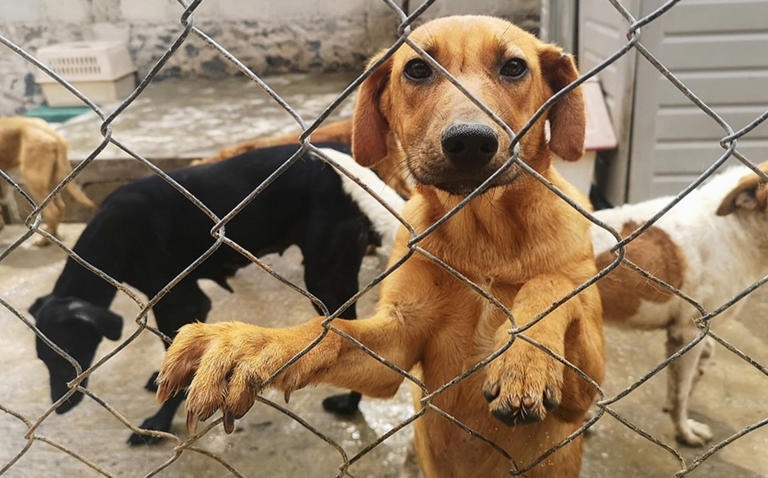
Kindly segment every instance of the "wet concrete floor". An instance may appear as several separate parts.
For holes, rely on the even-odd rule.
[[[242,77],[229,77],[216,80],[196,79],[168,79],[152,83],[124,110],[111,122],[112,137],[136,153],[148,158],[195,158],[216,153],[220,148],[260,136],[299,131],[298,123],[292,115],[254,82]],[[355,77],[349,73],[316,75],[284,75],[267,78],[268,85],[309,125],[326,108],[330,106],[343,90]],[[85,159],[103,140],[96,113],[90,112],[77,117],[58,127],[70,143],[70,159]],[[110,143],[97,157],[105,160],[128,157],[127,153]],[[331,112],[330,118],[351,116],[352,101],[347,99]],[[105,116],[116,110],[116,105],[103,106]]]
[[[268,406],[257,404],[228,437],[219,426],[207,434],[196,446],[213,453],[247,477],[334,476],[343,459],[337,450],[290,418]],[[84,457],[110,477],[146,476],[173,456],[175,443],[169,441],[150,447],[130,447],[124,442],[131,431],[97,402],[87,398],[69,414],[48,416],[36,433]],[[690,402],[695,418],[711,424],[717,442],[767,416],[767,378],[721,347]],[[208,321],[246,320],[263,325],[281,325],[298,322],[314,314],[306,300],[252,265],[240,271],[232,282],[233,295],[208,282],[203,285],[215,304]],[[606,414],[586,440],[583,477],[671,477],[679,467],[677,459]],[[33,422],[49,408],[47,371],[35,355],[33,333],[5,307],[0,312],[0,357],[4,370],[0,388],[0,405]],[[345,420],[324,413],[318,401],[335,390],[324,386],[294,393],[288,408],[321,432],[340,444],[350,456],[412,414],[407,385],[391,400],[363,399],[361,414]],[[153,395],[142,388],[162,358],[162,345],[157,337],[146,331],[93,374],[89,388],[104,402],[135,425],[157,408]],[[26,309],[37,296],[49,292],[66,255],[54,246],[43,249],[29,247],[29,241],[0,262],[0,297],[26,317]],[[610,397],[646,373],[662,359],[664,334],[606,329],[608,374],[603,386]],[[714,455],[688,476],[698,477],[768,477],[768,433],[763,427],[741,438]],[[641,429],[679,450],[690,461],[703,452],[675,445],[669,418],[661,412],[665,382],[663,372],[622,400],[613,408]],[[38,441],[4,474],[9,477],[52,476],[104,476],[43,441]],[[763,298],[757,298],[740,318],[719,323],[716,330],[758,361],[766,363],[768,334],[762,320],[766,313]],[[412,433],[409,427],[395,434],[349,469],[352,476],[400,477]],[[156,476],[183,477],[226,477],[228,469],[202,453],[190,450]],[[8,413],[0,413],[0,467],[25,448],[27,425]],[[270,256],[267,261],[288,278],[301,284],[300,252],[290,248],[284,256]],[[112,308],[126,319],[123,340],[138,327],[130,320],[138,315],[138,307],[123,294],[119,294]],[[0,246],[5,247],[23,233],[22,226],[7,226],[0,234]],[[360,277],[369,281],[381,268],[377,257],[367,257]],[[72,245],[83,225],[66,225],[61,233],[67,243]],[[184,413],[179,411],[172,431],[185,438]],[[371,311],[376,294],[368,294],[360,304],[362,316]],[[104,340],[97,356],[103,356],[121,343]],[[268,397],[282,405],[280,394],[268,393]]]
[[[216,478],[229,475],[228,465],[248,477],[334,477],[342,460],[340,452],[291,418],[269,406],[257,403],[229,437],[218,426],[164,469],[163,464],[174,457],[175,442],[169,440],[152,447],[130,447],[125,442],[131,430],[95,399],[87,398],[69,414],[48,416],[36,431],[38,438],[3,475],[14,478],[45,476],[144,476],[158,470],[156,476]],[[195,88],[182,83],[158,83],[157,95],[174,97],[180,101],[152,105],[152,96],[130,108],[115,127],[115,135],[147,156],[175,153],[193,157],[215,151],[218,147],[263,134],[292,129],[290,117],[267,122],[261,114],[264,102],[246,109],[231,104],[249,101],[236,82],[221,90],[214,85],[198,84]],[[25,420],[33,424],[50,406],[46,368],[35,357],[33,332],[10,309],[0,306],[0,361],[3,365],[0,396],[0,468],[14,460],[27,446]],[[712,425],[716,443],[768,417],[768,378],[720,345],[691,401],[692,417]],[[675,457],[610,416],[604,415],[585,442],[584,478],[671,477],[682,467]],[[232,283],[234,295],[209,282],[202,285],[214,302],[208,321],[241,320],[274,326],[300,322],[314,314],[307,301],[253,265],[239,271]],[[145,330],[93,374],[89,387],[104,403],[134,426],[156,410],[154,396],[142,388],[162,358],[162,345],[155,336]],[[294,393],[287,407],[320,432],[340,444],[350,457],[412,414],[407,385],[391,400],[363,399],[361,414],[344,420],[324,413],[319,400],[336,390],[323,386]],[[28,241],[0,261],[0,299],[28,320],[26,310],[36,297],[49,292],[67,256],[55,246],[38,250]],[[604,385],[607,396],[613,396],[644,375],[663,359],[665,333],[606,329],[607,376]],[[613,409],[639,428],[679,451],[688,463],[706,451],[676,445],[669,417],[662,413],[666,377],[663,371],[614,405]],[[708,458],[688,477],[749,478],[768,477],[768,431],[765,426],[745,435]],[[768,363],[768,329],[765,325],[768,294],[754,296],[739,318],[715,321],[715,330],[761,364]],[[411,436],[411,428],[406,426],[349,468],[350,475],[363,477],[398,477],[403,471]],[[92,118],[62,128],[73,143],[73,154],[84,157],[100,140]],[[97,358],[122,345],[136,328],[137,305],[124,294],[119,294],[112,307],[126,319],[121,342],[103,341]],[[302,276],[300,252],[291,248],[282,256],[269,256],[268,261],[279,272],[299,284]],[[302,99],[300,87],[292,101],[311,106],[308,119],[336,95],[331,91]],[[11,225],[0,231],[0,251],[24,234],[23,226]],[[361,281],[371,280],[381,268],[377,257],[368,257],[361,272]],[[82,224],[66,224],[62,229],[63,240],[71,247],[82,229]],[[360,317],[373,310],[375,290],[359,304]],[[180,409],[172,431],[184,439],[184,414]],[[91,463],[90,467],[58,449],[60,445]],[[204,87],[214,88],[216,99],[200,93]],[[267,392],[267,397],[282,405],[280,394]],[[329,83],[336,93],[345,79]],[[291,90],[290,80],[282,86]]]

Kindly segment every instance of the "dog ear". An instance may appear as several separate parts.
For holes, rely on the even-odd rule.
[[[585,104],[581,87],[576,87],[558,100],[550,109],[548,116],[551,131],[549,146],[552,151],[564,160],[575,161],[583,155],[586,124]],[[556,45],[546,44],[539,54],[542,73],[553,93],[557,93],[569,84],[577,79],[579,75],[572,56],[564,53]]]
[[[721,203],[716,212],[717,216],[725,216],[734,212],[738,209],[753,211],[758,210],[765,211],[768,205],[768,190],[764,181],[759,176],[755,175],[742,179],[736,187],[728,193]]]
[[[356,97],[353,117],[352,136],[352,155],[359,164],[368,167],[383,159],[387,154],[387,136],[389,129],[389,125],[380,108],[380,97],[386,86],[391,69],[391,59],[383,63],[369,76],[361,84]],[[379,52],[369,63],[369,67],[381,58],[383,54]]]
[[[121,316],[112,312],[108,309],[94,305],[84,301],[74,300],[69,307],[71,312],[75,318],[83,322],[91,324],[101,335],[111,340],[116,340],[121,337],[123,320]]]

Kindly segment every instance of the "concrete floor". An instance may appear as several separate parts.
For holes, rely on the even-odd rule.
[[[333,476],[342,461],[336,450],[286,416],[265,405],[257,405],[238,424],[237,432],[227,437],[219,427],[210,432],[197,446],[217,455],[245,476],[260,477]],[[145,476],[174,455],[174,443],[168,442],[152,447],[129,447],[125,442],[130,430],[95,401],[87,398],[69,414],[48,416],[37,433],[88,459],[109,477]],[[718,441],[768,415],[768,379],[722,348],[699,385],[691,404],[695,417],[712,425]],[[606,414],[586,440],[583,478],[671,477],[679,467],[674,457]],[[0,310],[0,360],[4,365],[4,380],[0,381],[0,405],[33,422],[49,408],[47,370],[35,357],[33,335],[25,325],[7,309]],[[160,341],[146,330],[92,376],[90,390],[134,425],[155,410],[154,396],[142,387],[163,356]],[[278,283],[253,265],[240,271],[232,282],[236,293],[230,294],[212,284],[204,284],[214,303],[209,322],[236,319],[267,325],[279,325],[274,317],[298,322],[313,314],[306,300]],[[333,391],[329,386],[294,393],[288,408],[341,445],[351,455],[409,416],[411,408],[407,386],[392,400],[363,400],[361,414],[350,419],[338,419],[323,412],[318,401]],[[0,262],[0,296],[23,315],[35,297],[49,292],[66,256],[56,246],[43,249],[32,248],[28,242]],[[641,376],[662,359],[664,334],[606,329],[608,373],[604,386],[608,395],[616,393]],[[768,477],[768,430],[763,428],[743,437],[710,458],[689,476],[736,478]],[[640,428],[678,449],[688,461],[702,452],[675,445],[670,420],[661,410],[664,388],[663,372],[621,401],[614,408]],[[104,476],[44,442],[38,440],[4,476],[16,478],[36,476]],[[767,361],[768,332],[764,326],[765,298],[757,297],[742,317],[717,324],[720,333],[763,364]],[[406,457],[412,430],[405,428],[350,468],[353,476],[398,477]],[[157,476],[182,477],[218,477],[227,472],[223,466],[203,454],[189,451]],[[0,413],[0,467],[25,447],[26,425],[7,413]],[[300,253],[290,248],[284,256],[270,256],[267,261],[290,280],[301,282]],[[126,317],[123,340],[137,327],[130,322],[139,309],[125,295],[119,295],[112,309]],[[7,226],[0,234],[0,247],[4,248],[23,233],[22,226]],[[378,258],[368,257],[361,273],[362,280],[370,280],[380,268]],[[73,244],[83,225],[69,224],[61,231],[67,244]],[[172,431],[185,438],[184,415],[180,410]],[[362,316],[372,309],[376,294],[368,294],[360,304]],[[123,342],[103,342],[98,355],[104,355]],[[283,403],[278,393],[266,394],[277,403]]]
[[[113,137],[135,152],[147,158],[195,158],[215,153],[222,147],[256,137],[300,130],[297,122],[287,111],[253,82],[241,77],[228,77],[216,80],[196,79],[169,79],[151,83],[111,124]],[[354,79],[354,75],[347,73],[316,75],[283,75],[266,79],[270,85],[308,124],[336,99],[340,92]],[[86,113],[58,127],[69,141],[71,159],[85,159],[99,144],[103,138],[98,126],[98,118],[95,113]],[[128,157],[127,153],[110,143],[97,157],[108,160]],[[352,100],[345,100],[330,116],[351,116]],[[105,114],[111,114],[116,105],[104,106]]]
[[[200,445],[219,455],[246,476],[293,477],[303,470],[311,470],[310,476],[333,476],[341,461],[337,452],[286,416],[266,406],[256,405],[250,415],[254,420],[242,420],[236,433],[228,437],[217,430],[207,436]],[[91,460],[111,476],[143,476],[172,456],[174,444],[169,442],[153,447],[130,447],[125,443],[129,430],[97,403],[87,399],[68,414],[49,416],[38,432]],[[138,424],[156,408],[154,396],[143,389],[143,385],[160,362],[163,351],[160,340],[146,330],[93,376],[89,388],[133,424]],[[3,308],[0,314],[4,332],[0,337],[0,359],[5,366],[4,380],[0,384],[0,405],[33,420],[49,407],[47,371],[35,355],[33,334],[19,319]],[[300,321],[312,315],[312,308],[304,298],[277,283],[254,265],[241,271],[231,283],[236,293],[230,294],[212,283],[203,284],[216,306],[209,316],[210,321],[244,319],[267,325],[279,325],[273,317],[290,317]],[[288,407],[350,451],[361,447],[410,414],[406,389],[393,403],[368,400],[362,405],[364,413],[349,420],[338,420],[323,412],[319,403],[321,398],[336,391],[329,387],[319,387],[315,390],[294,394]],[[41,249],[24,245],[0,263],[0,296],[23,314],[36,296],[49,292],[63,264],[64,253],[55,246]],[[56,449],[38,441],[7,473],[8,477],[99,475]],[[357,466],[360,476],[396,476],[411,435],[407,432],[396,435]],[[190,452],[159,476],[217,477],[225,470],[203,455]],[[25,425],[9,415],[0,413],[0,467],[24,446]],[[268,259],[286,277],[301,284],[300,252],[293,247],[282,257],[275,255]],[[118,294],[112,309],[125,318],[123,340],[137,327],[130,321],[138,312],[137,306],[123,294]],[[22,226],[7,226],[0,234],[0,247],[5,247],[24,230]],[[371,280],[379,269],[379,259],[369,256],[362,271],[363,277]],[[70,224],[61,233],[68,244],[72,245],[83,226]],[[179,418],[173,431],[185,437],[183,413],[179,411]],[[98,355],[107,353],[119,344],[104,340]],[[364,311],[371,311],[372,298],[360,304]],[[279,394],[269,393],[269,397],[281,405],[283,401]]]
[[[187,158],[204,155],[232,142],[292,128],[291,118],[268,109],[271,102],[240,80],[228,80],[220,84],[161,82],[121,116],[114,135],[149,158],[176,153]],[[175,443],[168,442],[152,447],[130,447],[124,442],[131,431],[95,400],[87,398],[69,414],[47,416],[36,433],[84,457],[95,466],[91,468],[42,440],[36,441],[4,475],[13,478],[44,476],[145,476],[173,457]],[[256,405],[228,437],[218,426],[196,445],[215,455],[248,477],[333,477],[342,461],[338,451],[285,415],[266,405]],[[33,422],[49,408],[47,371],[35,355],[33,334],[13,312],[0,306],[0,361],[4,369],[0,390],[0,469],[24,449],[27,426],[4,408]],[[713,426],[716,442],[768,416],[768,378],[720,346],[690,404],[695,418]],[[672,477],[681,466],[674,457],[606,414],[587,438],[582,478]],[[232,295],[212,284],[203,284],[214,304],[208,321],[246,320],[263,325],[286,325],[285,320],[300,322],[314,313],[306,300],[253,266],[241,270],[231,283],[236,292]],[[89,389],[129,422],[137,425],[157,408],[153,395],[142,388],[163,357],[159,339],[145,331],[93,374]],[[288,408],[340,445],[350,456],[411,415],[407,386],[392,400],[363,400],[361,414],[349,419],[334,418],[322,411],[318,401],[333,391],[329,386],[294,393]],[[27,308],[36,297],[49,292],[64,263],[65,253],[54,246],[43,249],[32,248],[29,241],[0,261],[0,298],[25,317]],[[664,333],[606,330],[608,375],[603,386],[610,397],[645,374],[663,359]],[[741,438],[709,458],[688,477],[768,478],[768,430],[764,427]],[[704,451],[679,447],[674,441],[670,419],[661,412],[666,378],[662,372],[613,407],[638,427],[675,448],[690,462]],[[768,331],[763,319],[768,311],[768,294],[754,297],[740,318],[715,323],[716,331],[759,362],[768,364]],[[401,475],[411,436],[411,427],[404,428],[350,468],[352,476],[393,477]],[[298,77],[277,82],[293,104],[301,104],[307,119],[329,103],[346,80],[340,77],[315,84],[315,78]],[[217,478],[228,474],[227,468],[200,451],[189,450],[156,476]],[[85,157],[101,138],[92,119],[85,118],[61,129],[71,142],[74,157]],[[300,253],[292,248],[283,256],[270,256],[268,260],[284,276],[301,283]],[[126,318],[123,341],[137,328],[132,321],[139,309],[129,298],[119,294],[112,308]],[[11,225],[0,231],[0,251],[23,234],[23,226]],[[360,279],[369,281],[379,270],[379,260],[370,256],[364,264]],[[63,241],[72,246],[83,224],[66,224],[62,230]],[[359,307],[361,317],[372,309],[375,293],[365,296]],[[185,438],[184,415],[180,410],[172,431]],[[97,352],[100,357],[125,343],[105,341]],[[119,156],[119,152],[108,150],[100,161]],[[283,403],[279,394],[266,394],[277,403]],[[306,89],[319,93],[302,97]]]

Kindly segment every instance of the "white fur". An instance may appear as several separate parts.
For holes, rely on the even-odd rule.
[[[342,172],[340,172],[343,190],[347,193],[370,220],[382,239],[382,245],[378,252],[387,258],[391,250],[395,235],[401,223],[387,209],[357,183]],[[373,171],[358,164],[351,156],[336,150],[327,148],[321,148],[322,153],[329,159],[357,178],[394,210],[399,213],[402,211],[405,200],[377,176]]]
[[[740,209],[726,216],[717,216],[716,211],[727,194],[732,191],[742,177],[752,173],[747,167],[735,167],[727,170],[692,192],[657,221],[656,226],[664,230],[683,252],[687,266],[680,289],[690,297],[699,302],[707,312],[716,309],[768,273],[768,218],[765,211]],[[699,446],[713,437],[708,427],[687,418],[688,397],[704,362],[711,354],[714,343],[708,338],[669,366],[670,380],[668,394],[668,403],[679,441],[694,446]],[[701,333],[692,320],[700,314],[689,303],[676,296],[663,304],[644,302],[638,311],[625,325],[638,328],[667,328],[669,338],[668,355],[673,353]],[[666,197],[596,212],[595,216],[618,231],[630,220],[642,224],[672,201],[673,197]],[[593,226],[592,233],[596,256],[617,243],[613,236],[599,226]],[[736,315],[743,305],[743,300],[722,313],[729,316]]]

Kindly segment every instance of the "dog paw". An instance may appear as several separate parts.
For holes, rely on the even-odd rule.
[[[709,426],[703,423],[691,419],[687,419],[684,426],[679,429],[676,435],[676,440],[685,445],[693,447],[699,447],[703,446],[713,438],[713,434]]]
[[[190,433],[194,433],[199,421],[208,419],[218,410],[222,410],[225,433],[231,433],[234,429],[234,420],[243,416],[252,406],[265,381],[293,356],[285,347],[279,347],[270,330],[240,323],[203,324],[196,323],[182,327],[170,347],[162,364],[158,378],[158,400],[163,401],[187,387],[187,427]]]
[[[163,439],[155,435],[147,434],[132,433],[127,440],[127,443],[132,446],[153,445],[160,443]],[[170,424],[159,423],[152,417],[143,422],[140,426],[141,429],[148,430],[163,431],[168,432],[170,429]]]
[[[488,366],[488,372],[483,391],[485,398],[489,402],[491,413],[502,422],[510,426],[541,421],[546,417],[547,413],[557,408],[560,402],[563,378],[563,365],[542,351],[534,350],[527,344],[516,344]],[[521,348],[528,348],[528,353],[518,353]]]
[[[38,248],[42,248],[51,245],[52,243],[48,238],[44,237],[39,237],[33,241],[33,246]]]
[[[344,416],[348,416],[356,414],[359,410],[358,406],[361,399],[361,394],[357,392],[350,392],[348,393],[335,395],[327,397],[322,401],[322,405],[323,409],[331,413]]]

